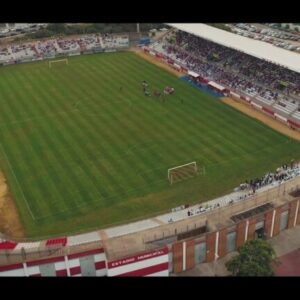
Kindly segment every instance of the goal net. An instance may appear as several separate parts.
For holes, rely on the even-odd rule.
[[[49,68],[52,68],[52,65],[59,64],[64,64],[68,65],[68,59],[62,59],[58,60],[55,60],[49,61]]]
[[[205,169],[204,167],[199,170],[199,169],[196,162],[191,162],[186,164],[178,166],[168,169],[168,179],[170,183],[171,184],[188,179],[196,176],[200,174],[200,173],[205,174]]]

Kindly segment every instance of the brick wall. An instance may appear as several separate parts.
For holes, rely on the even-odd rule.
[[[216,233],[214,232],[210,233],[209,232],[206,236],[206,251],[207,249],[206,256],[206,261],[208,262],[212,262],[214,260],[215,256],[215,243]]]
[[[226,252],[227,240],[227,228],[224,229],[223,229],[219,232],[219,236],[218,251],[219,258],[223,257],[225,256],[227,251]]]
[[[195,241],[193,240],[186,242],[186,270],[188,270],[194,268],[195,264]]]
[[[276,213],[274,222],[273,237],[279,234],[280,230],[280,224],[281,214],[284,210],[280,207],[276,209]]]
[[[296,211],[297,205],[299,200],[297,200],[292,202],[289,204],[289,208],[288,225],[287,227],[288,229],[294,227],[294,223]]]
[[[181,242],[179,243],[173,244],[173,272],[176,273],[182,272],[183,268],[183,243]]]
[[[245,240],[246,223],[246,221],[244,221],[237,224],[237,229],[236,244],[236,248],[238,248],[244,244]]]
[[[248,231],[247,240],[253,240],[255,237],[255,233],[256,219],[254,218],[252,219],[250,219],[249,222]]]
[[[265,215],[265,223],[264,227],[267,239],[269,239],[271,234],[272,220],[273,214],[273,210],[268,212]]]

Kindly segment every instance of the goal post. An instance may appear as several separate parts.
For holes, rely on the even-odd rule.
[[[171,168],[168,169],[168,179],[170,183],[171,184],[173,184],[175,182],[181,181],[195,176],[198,174],[198,167],[196,161],[181,165]]]
[[[49,68],[52,68],[52,64],[57,64],[55,63],[60,64],[62,63],[68,65],[68,60],[66,57],[65,59],[53,60],[52,60],[48,62],[49,66]]]

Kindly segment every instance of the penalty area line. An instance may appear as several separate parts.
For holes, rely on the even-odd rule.
[[[0,143],[2,151],[3,152],[6,159],[8,163],[9,167],[12,172],[14,176],[20,191],[21,191],[22,196],[25,201],[27,207],[33,220],[35,220],[35,218],[33,214],[27,201],[21,186],[19,182],[11,165],[4,148],[3,149],[2,143]]]

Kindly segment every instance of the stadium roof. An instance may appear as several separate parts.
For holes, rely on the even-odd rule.
[[[243,52],[261,59],[280,65],[289,69],[300,73],[300,54],[287,50],[280,48],[268,43],[257,40],[252,39],[245,37],[229,32],[204,24],[200,23],[168,23],[167,25],[211,41]]]

